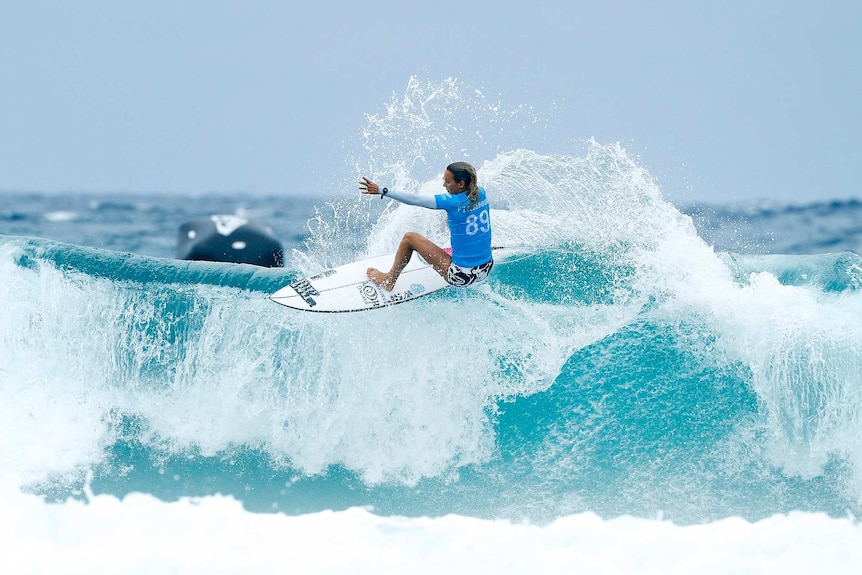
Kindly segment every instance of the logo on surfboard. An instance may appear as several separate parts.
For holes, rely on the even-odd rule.
[[[311,308],[318,304],[313,298],[313,296],[319,296],[320,292],[312,286],[310,282],[306,279],[302,279],[289,285]]]
[[[391,294],[382,290],[377,284],[370,282],[365,282],[358,286],[360,294],[365,304],[376,307],[398,303],[411,299],[425,292],[424,284],[418,283],[411,284],[408,290],[403,292]]]
[[[328,277],[337,273],[336,269],[328,269],[324,271],[305,279],[312,280],[316,280]]]
[[[370,282],[365,282],[358,287],[361,296],[363,300],[367,305],[378,306],[380,305],[379,298],[379,288]]]

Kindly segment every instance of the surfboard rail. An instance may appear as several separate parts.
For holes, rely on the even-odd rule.
[[[395,254],[387,254],[365,259],[324,270],[316,274],[298,279],[270,295],[271,300],[286,307],[302,311],[321,313],[345,313],[385,308],[426,296],[451,286],[436,270],[416,254],[405,268],[391,291],[386,290],[367,278],[367,268],[389,269]],[[505,249],[496,246],[494,250]]]

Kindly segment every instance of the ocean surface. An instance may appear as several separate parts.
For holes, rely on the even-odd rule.
[[[862,558],[862,202],[851,200],[812,204],[673,205],[644,167],[619,146],[591,142],[580,155],[548,155],[522,148],[499,152],[476,164],[492,204],[494,243],[516,248],[480,287],[445,291],[393,308],[353,314],[309,314],[281,308],[266,296],[296,279],[357,258],[393,252],[403,231],[413,229],[445,244],[445,218],[437,212],[361,196],[353,186],[312,197],[238,194],[0,193],[0,571],[4,573],[573,573],[860,573]],[[265,220],[287,249],[284,268],[175,260],[177,229],[187,220],[213,214],[233,214]],[[423,194],[441,191],[440,175],[412,180],[381,167],[374,176]]]

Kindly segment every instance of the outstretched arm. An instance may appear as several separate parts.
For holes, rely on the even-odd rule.
[[[429,196],[402,192],[390,191],[385,188],[381,189],[377,184],[365,177],[362,177],[362,181],[358,184],[362,194],[377,195],[382,195],[406,204],[433,209],[436,209],[436,201],[433,196]]]

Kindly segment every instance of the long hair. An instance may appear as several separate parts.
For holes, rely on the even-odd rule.
[[[447,166],[446,170],[452,173],[455,183],[466,182],[465,190],[470,201],[468,209],[472,209],[478,200],[479,194],[479,188],[477,182],[477,175],[474,166],[466,162],[454,162]]]

